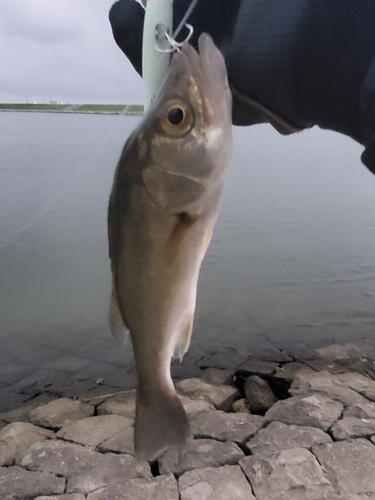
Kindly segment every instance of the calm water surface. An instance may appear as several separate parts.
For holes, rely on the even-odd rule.
[[[340,342],[375,337],[375,179],[360,162],[361,146],[340,135],[315,129],[290,137],[282,137],[269,126],[235,128],[233,162],[212,243],[203,265],[199,286],[193,344],[206,348],[235,345],[247,345],[262,338],[277,342],[292,340],[326,342],[334,340]],[[138,122],[139,117],[18,113],[0,113],[0,277],[0,343],[7,352],[31,349],[37,346],[56,346],[70,353],[82,352],[97,339],[107,338],[112,343],[107,324],[110,277],[106,235],[106,209],[115,166],[125,140]]]

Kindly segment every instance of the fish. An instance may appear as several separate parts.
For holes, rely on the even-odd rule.
[[[204,33],[199,36],[197,52],[190,44],[185,44],[180,52],[173,54],[164,84],[143,119],[126,142],[116,168],[108,208],[108,236],[112,278],[112,288],[109,319],[112,332],[117,338],[124,339],[126,331],[130,331],[137,376],[136,409],[134,437],[135,456],[139,460],[153,461],[171,445],[182,451],[190,435],[188,417],[176,391],[171,375],[170,365],[173,358],[182,359],[189,347],[192,332],[200,267],[210,242],[229,165],[232,146],[232,127],[231,122],[232,102],[224,58],[209,35]]]

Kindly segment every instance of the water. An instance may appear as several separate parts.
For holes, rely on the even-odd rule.
[[[374,338],[375,322],[375,179],[360,162],[361,146],[340,135],[315,129],[291,137],[282,137],[269,126],[234,129],[234,155],[219,218],[212,243],[203,266],[199,285],[194,344],[206,348],[235,345],[245,346],[263,339],[279,343],[286,341],[345,342],[362,338]],[[98,340],[112,343],[107,324],[110,277],[106,235],[106,208],[115,166],[125,140],[138,121],[138,117],[20,113],[0,113],[0,277],[0,341],[3,350],[9,353],[25,353],[38,347],[55,347],[74,354],[86,352]]]

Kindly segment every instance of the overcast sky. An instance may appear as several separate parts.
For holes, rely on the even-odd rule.
[[[0,102],[48,102],[52,100],[75,103],[143,103],[143,82],[114,41],[108,18],[109,9],[115,0],[0,0]]]

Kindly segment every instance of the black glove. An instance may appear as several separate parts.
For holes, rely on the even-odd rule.
[[[238,125],[248,125],[265,122],[269,122],[282,133],[288,134],[316,125],[346,134],[367,147],[361,158],[371,171],[375,174],[375,0],[215,0],[199,0],[188,21],[195,28],[191,43],[196,46],[200,32],[208,32],[225,56],[229,81],[233,96],[233,124]],[[142,37],[144,9],[133,0],[119,0],[112,6],[109,16],[115,40],[141,75],[142,47]],[[174,29],[176,28],[192,0],[174,0]]]

